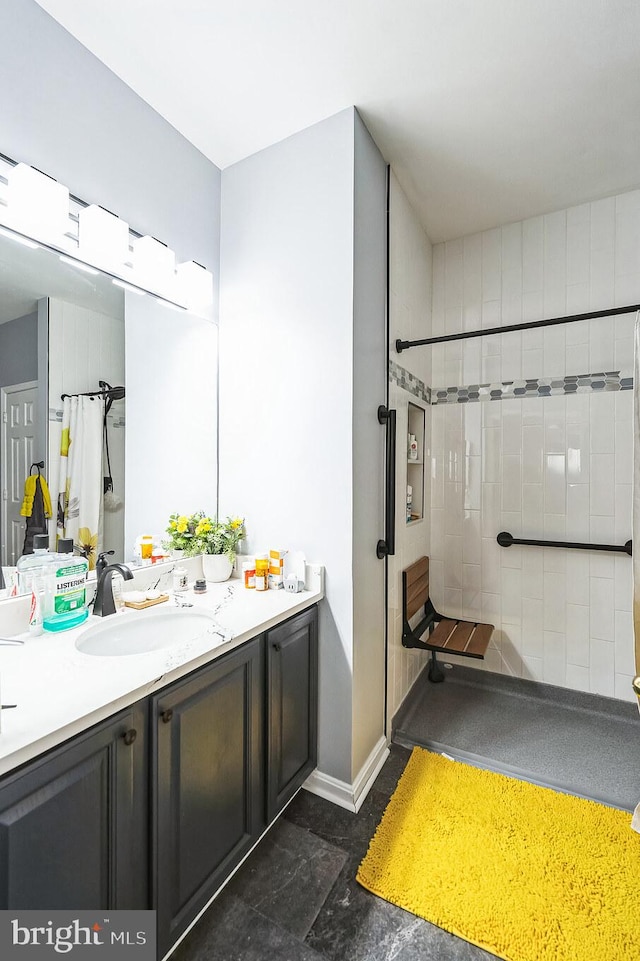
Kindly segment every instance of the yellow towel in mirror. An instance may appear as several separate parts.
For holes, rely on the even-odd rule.
[[[20,512],[21,516],[28,517],[32,515],[33,508],[36,492],[36,484],[40,482],[43,498],[45,516],[49,519],[52,515],[52,508],[51,499],[47,483],[43,475],[39,473],[28,476],[25,482],[24,497]]]

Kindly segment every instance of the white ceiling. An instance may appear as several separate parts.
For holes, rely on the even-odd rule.
[[[355,103],[434,242],[640,186],[640,2],[631,0],[224,0],[37,0],[41,5],[221,169]]]

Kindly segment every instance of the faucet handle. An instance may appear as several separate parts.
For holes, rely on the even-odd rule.
[[[113,564],[106,565],[98,577],[93,606],[93,614],[99,616],[106,616],[116,613],[113,591],[112,578],[114,574],[118,574],[122,576],[124,580],[129,580],[133,579],[133,575],[129,568],[123,564],[115,561]]]
[[[108,564],[107,557],[114,555],[115,551],[113,550],[109,550],[100,553],[97,558],[95,570],[96,570],[96,575],[98,579]]]

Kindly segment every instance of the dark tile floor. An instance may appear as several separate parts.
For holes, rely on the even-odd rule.
[[[358,867],[411,752],[398,744],[391,744],[391,754],[357,816],[302,790],[171,958],[176,961],[419,961],[487,961],[492,955],[368,893],[354,881]],[[408,699],[393,736],[401,741],[451,752],[467,761],[622,807],[633,807],[640,792],[638,718],[636,706],[456,667],[445,684],[428,686],[428,699],[419,688]]]
[[[355,882],[357,868],[411,752],[394,744],[389,757],[357,816],[302,790],[172,956],[173,961],[379,961],[480,961],[494,956],[368,893]]]

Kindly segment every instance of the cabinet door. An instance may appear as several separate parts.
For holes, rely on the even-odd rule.
[[[258,638],[153,697],[155,745],[154,759],[154,904],[158,913],[158,956],[167,951],[246,853],[264,826],[262,777],[263,753],[263,692],[264,678],[262,638]]]
[[[312,607],[267,633],[267,707],[268,729],[267,774],[267,819],[270,823],[317,765],[317,607]]]
[[[0,780],[0,909],[129,909],[148,908],[148,822],[147,763],[145,743],[146,713],[143,706],[134,706]]]

